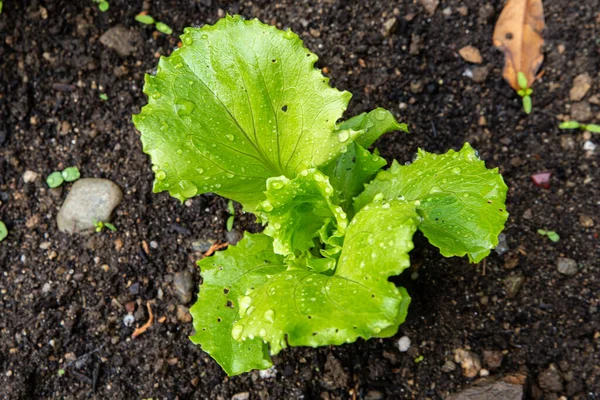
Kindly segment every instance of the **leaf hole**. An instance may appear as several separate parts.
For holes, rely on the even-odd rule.
[[[285,105],[280,109],[284,112],[287,112],[288,107],[289,106]]]
[[[313,332],[312,335],[315,336],[319,333],[317,332]]]
[[[222,320],[219,316],[217,319],[217,322],[222,322]]]
[[[273,62],[271,63],[275,63],[278,61],[275,59],[270,60]]]
[[[308,319],[312,319],[312,316],[308,315],[307,317]]]
[[[228,288],[224,288],[223,290],[224,294],[228,294],[230,290]]]
[[[226,304],[226,307],[230,308],[234,308],[233,302],[229,300],[228,300]]]

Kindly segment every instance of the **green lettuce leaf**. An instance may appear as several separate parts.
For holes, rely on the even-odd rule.
[[[367,338],[393,335],[406,315],[409,299],[406,291],[398,289],[388,278],[401,272],[410,265],[408,253],[413,247],[412,237],[419,222],[414,203],[394,200],[388,203],[379,202],[368,205],[358,212],[348,227],[341,256],[334,274],[326,275],[299,268],[292,268],[272,276],[265,284],[258,286],[240,301],[240,318],[232,328],[233,337],[243,341],[261,339],[269,343],[271,354],[276,354],[287,345],[298,346],[316,346],[354,342],[358,337]]]
[[[356,211],[377,199],[395,199],[400,198],[410,201],[420,200],[418,211],[423,220],[419,228],[434,246],[438,247],[445,257],[467,255],[472,262],[480,262],[498,243],[498,236],[503,229],[508,216],[505,206],[507,187],[497,169],[487,169],[472,147],[467,142],[459,152],[452,151],[439,155],[419,150],[417,158],[411,165],[401,166],[395,161],[389,171],[381,171],[377,176],[355,200],[354,205]]]
[[[148,104],[133,119],[135,125],[141,132],[144,152],[150,155],[155,173],[154,192],[168,190],[171,195],[181,200],[206,192],[213,192],[240,202],[250,211],[262,200],[266,180],[270,177],[283,175],[292,178],[303,169],[321,166],[333,159],[362,132],[337,129],[336,122],[345,110],[352,94],[329,87],[328,80],[313,66],[318,57],[306,49],[297,35],[290,31],[282,31],[256,20],[246,21],[238,16],[226,16],[214,25],[201,28],[187,28],[181,37],[182,47],[160,60],[156,75],[146,75],[144,91],[148,96]]]
[[[295,178],[291,180],[284,176],[268,179],[265,193],[266,199],[257,206],[257,214],[263,222],[269,223],[263,232],[274,239],[273,247],[276,253],[284,255],[299,256],[304,252],[315,247],[315,239],[321,238],[325,242],[333,243],[328,239],[333,236],[343,238],[348,223],[346,213],[337,205],[333,203],[334,191],[327,177],[315,169],[304,170]]]
[[[331,184],[335,190],[341,207],[348,213],[354,213],[351,207],[353,198],[359,194],[364,190],[366,184],[372,180],[380,169],[387,164],[386,160],[381,157],[377,154],[373,154],[355,142],[349,145],[347,151],[321,169],[330,179]]]
[[[260,340],[247,340],[241,343],[232,338],[232,327],[237,320],[240,307],[238,300],[243,297],[247,289],[265,284],[270,276],[285,271],[287,267],[283,263],[283,257],[273,253],[271,238],[263,234],[247,234],[238,244],[199,262],[203,283],[200,288],[198,300],[190,310],[193,317],[196,334],[190,337],[193,342],[199,345],[218,362],[228,375],[236,375],[254,369],[266,369],[272,365],[266,345]]]
[[[395,118],[389,111],[382,108],[378,108],[367,113],[362,113],[343,122],[338,128],[341,130],[359,131],[363,133],[356,139],[356,143],[365,148],[369,147],[382,135],[388,132],[397,131],[401,131],[408,132],[408,128],[406,124],[397,122]]]

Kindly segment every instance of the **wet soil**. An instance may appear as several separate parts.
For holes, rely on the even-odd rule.
[[[418,1],[195,1],[110,1],[110,11],[101,14],[92,1],[5,1],[0,20],[0,216],[11,232],[0,248],[0,397],[8,399],[75,398],[120,399],[124,398],[225,399],[247,391],[250,399],[427,399],[442,399],[472,383],[452,361],[454,349],[467,348],[481,356],[486,349],[504,353],[501,366],[495,369],[483,363],[493,376],[519,373],[527,376],[526,397],[600,399],[599,307],[600,279],[598,152],[585,151],[586,133],[559,131],[557,122],[570,111],[569,91],[575,75],[588,72],[594,81],[588,96],[600,93],[600,1],[545,0],[547,23],[544,74],[534,86],[534,112],[526,117],[518,99],[501,77],[502,56],[490,45],[493,27],[504,1],[447,0],[429,17]],[[152,194],[152,172],[130,118],[146,102],[142,93],[143,75],[154,70],[158,56],[168,54],[177,45],[178,37],[159,34],[133,20],[143,8],[181,33],[184,27],[213,23],[226,12],[257,18],[297,32],[320,58],[334,86],[354,93],[348,116],[380,106],[390,109],[411,127],[411,135],[392,133],[375,144],[387,160],[409,161],[419,146],[438,153],[470,141],[490,167],[499,167],[510,189],[507,207],[511,214],[505,233],[508,250],[504,254],[493,253],[483,264],[471,265],[464,259],[445,259],[420,236],[412,256],[419,278],[411,280],[412,269],[397,280],[407,287],[413,299],[407,320],[393,339],[363,341],[338,347],[288,349],[275,358],[277,376],[263,379],[255,372],[228,379],[215,362],[187,339],[194,328],[176,317],[180,301],[172,285],[174,273],[190,269],[197,285],[200,277],[194,266],[208,240],[225,242],[226,200],[208,194],[183,204],[165,194]],[[42,181],[51,171],[77,164],[85,177],[107,177],[122,186],[125,196],[113,220],[119,231],[73,237],[57,231],[55,216],[70,186],[50,191]],[[129,55],[120,55],[98,41],[103,32],[119,24],[129,29],[134,45]],[[470,76],[475,66],[462,61],[457,51],[468,43],[480,49],[489,75],[476,83]],[[555,265],[560,256],[575,259],[580,270],[572,277],[559,274]],[[153,301],[154,325],[135,340],[130,339],[134,327],[148,320],[146,301]],[[550,189],[533,185],[531,174],[552,171]],[[250,215],[237,215],[236,230],[257,229]],[[535,233],[540,227],[557,231],[562,238],[557,244]],[[413,343],[408,353],[399,353],[396,340],[406,334]],[[552,386],[539,374],[553,364],[559,367]],[[382,32],[386,20],[397,18],[394,32],[387,38]],[[36,171],[41,177],[31,184],[23,181],[25,170]],[[130,327],[122,322],[131,308],[136,322]],[[600,107],[591,104],[594,121],[600,121]]]

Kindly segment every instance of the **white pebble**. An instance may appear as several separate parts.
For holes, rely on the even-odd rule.
[[[127,314],[123,319],[123,324],[127,327],[131,327],[135,321],[135,317],[131,314]]]
[[[593,152],[596,148],[597,147],[594,143],[589,140],[588,140],[584,143],[583,148],[585,151],[589,151]]]
[[[23,181],[26,183],[31,183],[35,181],[37,179],[38,175],[36,172],[29,170],[27,170],[23,175]]]
[[[409,337],[405,336],[402,336],[398,341],[398,348],[400,352],[407,352],[411,345],[411,341]]]
[[[275,367],[271,367],[271,368],[264,370],[259,370],[259,376],[263,379],[275,378],[277,374],[277,370]]]
[[[150,243],[150,247],[153,249],[158,249],[158,243],[155,241],[151,241]]]

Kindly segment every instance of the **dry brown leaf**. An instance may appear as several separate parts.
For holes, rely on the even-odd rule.
[[[496,24],[493,36],[493,44],[505,53],[505,63],[503,76],[513,89],[520,90],[517,79],[518,72],[523,72],[527,78],[528,86],[532,85],[543,60],[542,47],[544,43],[541,33],[545,26],[542,0],[508,0]]]

